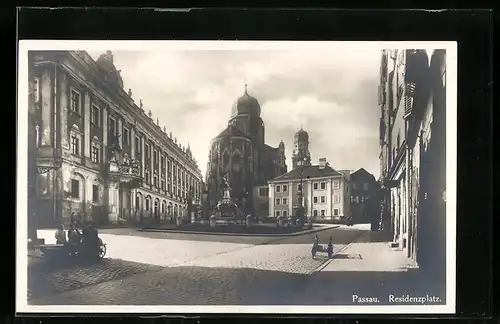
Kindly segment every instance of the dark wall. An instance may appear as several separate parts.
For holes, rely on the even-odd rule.
[[[351,189],[350,194],[351,198],[351,210],[354,223],[370,223],[379,218],[380,214],[380,202],[378,197],[379,193],[378,194],[379,186],[374,176],[363,169],[361,169],[351,174]],[[363,184],[368,184],[366,189]]]

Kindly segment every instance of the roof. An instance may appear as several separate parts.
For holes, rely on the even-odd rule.
[[[373,178],[375,181],[375,177],[373,175],[363,168],[361,168],[351,174],[351,178],[359,178],[357,177],[366,178]]]
[[[229,137],[235,136],[248,138],[247,136],[236,127],[232,125],[228,125],[228,127],[216,136],[216,138]]]
[[[268,182],[291,180],[297,180],[301,178],[301,170],[303,170],[302,178],[304,179],[311,178],[328,177],[343,176],[343,174],[335,170],[327,165],[324,169],[320,169],[318,165],[311,166],[306,166],[297,168],[289,172],[270,180]]]

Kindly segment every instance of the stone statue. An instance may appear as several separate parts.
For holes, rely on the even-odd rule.
[[[230,183],[228,177],[228,176],[226,173],[222,178],[222,188],[226,190],[229,189],[230,189]]]

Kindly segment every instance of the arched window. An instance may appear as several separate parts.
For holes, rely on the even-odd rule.
[[[139,210],[143,208],[142,201],[142,194],[140,193],[138,193],[136,197],[136,209]]]
[[[164,214],[165,212],[166,206],[166,202],[164,201],[162,201],[161,208],[161,213]]]
[[[149,195],[147,198],[146,196],[145,203],[145,210],[148,211],[150,210],[151,198]]]
[[[158,214],[159,210],[159,200],[157,199],[155,199],[154,206],[154,211],[155,215]]]

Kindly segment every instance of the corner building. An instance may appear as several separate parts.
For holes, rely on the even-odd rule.
[[[233,104],[232,113],[227,128],[211,141],[206,180],[208,188],[210,205],[213,209],[222,196],[223,177],[227,177],[231,186],[231,195],[243,212],[259,216],[268,216],[268,203],[262,203],[254,195],[265,191],[259,189],[267,185],[268,180],[287,172],[284,144],[282,140],[276,148],[265,144],[265,127],[261,116],[261,108],[257,99],[249,95],[245,86],[245,93]]]
[[[131,90],[125,91],[120,73],[114,65],[112,52],[108,51],[95,60],[85,51],[30,51],[29,56],[29,110],[35,133],[30,138],[31,155],[36,163],[36,168],[30,168],[30,186],[37,188],[31,199],[30,219],[36,221],[37,226],[49,226],[68,221],[72,212],[80,212],[85,219],[104,223],[122,220],[139,221],[147,218],[158,221],[170,219],[178,215],[186,216],[200,205],[202,175],[188,147],[181,146],[173,136],[153,121],[151,111],[147,115],[141,102],[139,106],[133,101]]]

